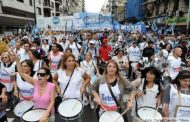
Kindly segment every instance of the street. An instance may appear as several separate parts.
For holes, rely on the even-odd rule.
[[[95,110],[90,109],[90,106],[88,105],[89,106],[85,106],[84,109],[82,117],[82,122],[98,122],[97,117],[96,119],[96,115],[94,111]],[[7,111],[8,118],[8,122],[19,122],[21,121],[20,118],[16,117],[12,111],[8,112]],[[65,122],[65,121],[61,119],[60,115],[56,115],[56,119],[55,122]],[[127,114],[129,122],[131,122],[131,111],[128,111]],[[127,100],[128,95],[124,95],[123,100],[125,103]]]
[[[94,111],[95,110],[91,110],[89,106],[87,106],[84,108],[84,112],[82,118],[83,121],[81,122],[98,122]],[[20,118],[17,118],[12,111],[7,113],[8,115],[8,122],[20,122],[21,121]],[[59,115],[56,115],[56,119],[55,122],[65,122],[65,121],[61,119]],[[129,122],[131,122],[130,112],[129,111],[127,115],[128,115]]]

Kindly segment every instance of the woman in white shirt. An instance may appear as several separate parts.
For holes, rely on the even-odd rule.
[[[187,112],[188,112],[190,104],[190,71],[184,70],[182,71],[180,71],[176,78],[175,78],[171,84],[169,84],[165,87],[163,96],[162,100],[163,110],[163,114],[164,120],[168,121],[168,119],[175,119],[176,121],[182,119],[184,120],[182,121],[189,121],[189,115]],[[187,118],[188,120],[186,120]],[[183,107],[180,107],[181,106]]]
[[[33,69],[34,68],[33,70],[35,71],[38,71],[43,65],[44,64],[42,60],[41,61],[41,56],[39,52],[37,50],[33,49],[32,49],[29,51],[29,55],[30,61],[31,59],[34,65]]]
[[[43,41],[42,48],[45,52],[45,57],[47,57],[49,52],[49,48],[48,39],[44,39]]]
[[[30,84],[23,79],[19,74],[18,72],[16,75],[16,85],[14,87],[14,95],[18,97],[23,100],[32,100],[34,91],[34,89],[33,85]],[[33,71],[34,65],[32,61],[30,60],[25,60],[21,62],[21,64],[23,68],[23,72],[31,76],[31,77],[35,77],[37,78],[36,74],[35,76],[35,71]]]
[[[85,60],[81,62],[80,61],[80,66],[91,78],[91,84],[93,84],[97,77],[97,76],[101,75],[99,73],[99,71],[96,65],[95,61],[92,60],[92,54],[89,52],[87,52],[85,56]],[[91,109],[95,108],[94,107],[94,106],[91,94],[91,85],[90,84],[87,90],[89,90],[86,92],[89,92],[89,100]]]
[[[161,84],[161,73],[154,67],[148,67],[143,70],[141,74],[142,75],[141,78],[139,78],[132,82],[133,85],[137,87],[137,93],[135,98],[136,98],[135,102],[136,102],[133,107],[132,112],[133,122],[141,122],[141,121],[137,116],[137,112],[139,108],[144,107],[151,107],[156,109],[156,108],[160,106],[161,102],[162,89]]]
[[[82,68],[78,67],[78,65],[75,59],[75,56],[71,53],[65,53],[62,60],[60,69],[58,70],[54,76],[54,84],[56,85],[57,93],[63,96],[63,99],[72,98],[82,99],[81,98],[86,89],[87,84],[90,82],[90,77]],[[70,83],[69,84],[65,92],[64,91],[66,87],[68,83]],[[70,78],[70,82],[69,80]],[[64,95],[63,93],[64,92]]]
[[[129,63],[127,57],[123,55],[123,49],[118,49],[117,51],[117,55],[112,58],[114,60],[118,63],[119,69],[121,73],[123,76],[127,76],[127,70],[129,67]]]

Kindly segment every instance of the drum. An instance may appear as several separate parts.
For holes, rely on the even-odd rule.
[[[115,111],[106,111],[108,112],[104,112],[100,117],[99,122],[124,122],[124,120],[120,113],[119,113]]]
[[[149,121],[150,120],[154,120],[161,121],[162,120],[162,116],[155,108],[149,107],[142,107],[138,109],[137,114],[139,118],[145,121],[145,120]]]
[[[20,118],[21,118],[24,113],[29,110],[33,108],[34,104],[34,102],[33,101],[29,101],[23,100],[19,102],[15,107],[13,111],[16,116]]]
[[[58,112],[60,115],[62,119],[67,120],[74,120],[78,118],[79,118],[83,111],[83,105],[81,101],[77,99],[73,98],[74,99],[66,99],[60,104],[58,108]]]
[[[22,117],[22,121],[25,122],[38,122],[46,110],[44,109],[32,109],[32,110],[25,112]],[[46,121],[48,122],[48,120]]]

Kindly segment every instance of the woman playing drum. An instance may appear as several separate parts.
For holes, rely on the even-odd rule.
[[[174,79],[172,83],[167,85],[164,91],[162,105],[163,103],[163,116],[165,121],[167,121],[167,119],[174,119],[183,118],[185,122],[185,119],[190,119],[189,114],[185,113],[185,111],[189,111],[190,105],[190,71],[182,70],[184,71],[180,71],[176,78]],[[181,110],[181,113],[178,111]],[[182,116],[179,115],[181,114]]]
[[[95,102],[99,105],[100,105],[100,110],[96,112],[99,119],[99,115],[103,113],[105,111],[117,111],[119,108],[119,112],[123,111],[120,108],[124,107],[123,106],[123,100],[124,90],[125,88],[131,91],[131,93],[128,100],[127,107],[128,110],[132,108],[135,94],[136,88],[119,73],[119,69],[118,65],[114,60],[110,60],[107,64],[103,75],[97,78],[92,87],[92,94],[93,92]],[[113,94],[112,96],[111,92],[111,89]],[[116,99],[118,101],[115,101]],[[115,100],[114,99],[115,96]]]
[[[140,120],[137,116],[138,109],[142,108],[143,107],[150,107],[156,109],[161,103],[162,88],[161,85],[161,73],[154,67],[146,67],[142,72],[141,78],[139,78],[132,82],[132,84],[133,84],[138,88],[136,96],[136,102],[135,106],[133,106],[132,112],[133,122],[139,122]],[[154,117],[150,117],[150,120],[151,119],[155,118]],[[148,115],[150,116],[150,114]],[[142,117],[141,119],[143,119]]]
[[[82,95],[85,91],[86,90],[86,86],[90,81],[90,77],[82,68],[78,67],[78,65],[73,54],[71,53],[65,53],[63,58],[62,60],[61,67],[57,72],[54,77],[54,82],[56,85],[57,90],[58,94],[62,95],[63,97],[63,99],[69,99],[74,98],[81,99]],[[59,82],[59,86],[58,84]]]
[[[18,72],[23,79],[29,83],[34,86],[34,93],[33,98],[34,104],[34,108],[42,108],[47,110],[43,113],[43,114],[39,121],[41,122],[45,122],[50,115],[51,115],[50,120],[50,122],[54,122],[55,118],[54,113],[54,109],[55,91],[55,87],[53,83],[48,82],[51,78],[50,72],[49,69],[45,68],[40,68],[40,69],[37,74],[38,78],[39,79],[36,79],[25,73],[23,71],[20,61],[20,59],[15,55],[14,57],[16,61]]]

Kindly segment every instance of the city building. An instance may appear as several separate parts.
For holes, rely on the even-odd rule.
[[[66,1],[64,0],[13,0],[0,0],[0,34],[2,34],[8,32],[12,33],[13,32],[17,33],[19,29],[26,29],[30,31],[31,31],[33,25],[35,25],[36,19],[36,18],[41,17],[64,16],[63,15],[63,1]]]
[[[127,10],[126,14],[127,22],[130,23],[137,23],[135,22],[140,21],[142,20],[144,15],[143,11],[143,7],[142,5],[144,1],[145,0],[127,0],[126,5],[126,10],[127,8],[126,12]]]
[[[35,20],[34,13],[34,4],[33,0],[0,0],[0,34],[6,33],[4,32],[10,33],[14,31],[18,32],[19,28],[24,28],[28,23],[28,26],[30,22],[30,24],[34,24]]]
[[[125,16],[127,12],[126,6],[127,0],[118,0],[117,3],[117,21],[120,23],[124,24],[126,21],[126,16]]]
[[[144,22],[145,21],[150,24],[154,21],[158,22],[157,23],[157,25],[169,25],[175,23],[177,27],[186,27],[187,23],[188,14],[189,4],[189,0],[145,0],[143,4],[142,3],[144,14],[145,14],[144,18]]]
[[[35,4],[36,12],[35,10],[36,16],[37,17],[47,17],[58,16],[62,16],[63,14],[62,15],[63,9],[63,0],[35,0]]]
[[[85,11],[85,0],[63,0],[63,15],[73,15],[74,13],[83,12]]]

